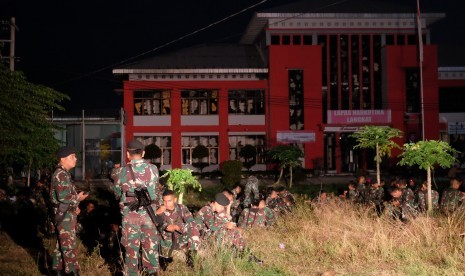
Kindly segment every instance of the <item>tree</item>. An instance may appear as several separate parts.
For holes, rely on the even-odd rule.
[[[290,178],[289,186],[291,189],[292,185],[293,168],[302,164],[300,158],[304,157],[303,151],[299,148],[295,146],[287,145],[279,145],[270,149],[268,153],[269,157],[280,165],[281,169],[279,178],[276,182],[280,182],[283,175],[284,170],[285,166],[289,168]]]
[[[377,176],[377,183],[381,183],[380,180],[380,165],[382,157],[387,156],[391,156],[391,150],[394,148],[401,148],[391,139],[402,137],[402,131],[395,128],[375,126],[364,126],[358,131],[351,135],[351,137],[355,138],[358,143],[354,148],[370,148],[376,150],[375,160],[376,164]]]
[[[200,192],[202,188],[201,185],[195,176],[192,175],[192,170],[188,169],[182,169],[176,168],[178,169],[168,169],[165,174],[162,175],[161,178],[167,178],[166,182],[169,189],[174,191],[177,195],[178,200],[178,204],[182,204],[183,200],[183,196],[189,186],[196,189]]]
[[[243,168],[242,162],[239,160],[225,160],[227,161],[223,161],[220,165],[220,170],[222,174],[222,183],[228,187],[232,187],[237,184],[240,184],[241,178],[242,166]]]
[[[196,168],[200,170],[200,174],[202,175],[202,172],[205,167],[209,166],[209,163],[203,161],[204,158],[208,158],[209,156],[209,149],[203,145],[198,145],[193,149],[192,154],[192,158],[197,162],[193,162],[192,166],[193,165]]]
[[[255,147],[251,145],[248,144],[241,148],[239,154],[240,157],[244,158],[243,166],[249,171],[250,171],[251,167],[252,167],[257,163],[255,162],[256,154],[257,152]]]
[[[457,161],[453,154],[459,153],[446,142],[434,140],[430,140],[426,141],[421,141],[414,143],[408,143],[403,145],[403,153],[400,155],[401,159],[398,164],[410,166],[417,165],[422,169],[427,171],[427,181],[428,203],[428,213],[431,213],[432,209],[431,178],[431,171],[434,170],[434,166],[438,165],[442,167],[451,167],[453,163]]]
[[[155,163],[156,161],[156,159],[160,158],[162,153],[160,148],[156,145],[152,143],[152,144],[146,146],[144,150],[145,152],[144,158],[151,161],[151,163],[156,164],[159,168],[161,163]]]
[[[30,183],[30,172],[32,168],[41,168],[55,164],[54,152],[59,148],[60,141],[54,137],[58,127],[53,124],[49,117],[49,113],[52,109],[65,110],[59,103],[64,99],[70,99],[67,95],[58,92],[51,88],[35,84],[28,82],[24,74],[18,71],[10,71],[2,64],[0,64],[0,116],[2,119],[0,126],[0,161],[1,165],[6,165],[15,162],[27,166],[28,170],[28,186]]]

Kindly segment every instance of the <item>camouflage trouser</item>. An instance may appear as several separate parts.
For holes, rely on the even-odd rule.
[[[229,229],[223,228],[213,233],[214,236],[219,243],[222,244],[230,245],[240,250],[244,250],[245,248],[245,242],[240,231],[237,229]]]
[[[145,270],[148,274],[157,272],[159,254],[158,250],[159,242],[159,238],[157,230],[155,226],[148,215],[145,210],[141,210],[138,212],[130,212],[123,217],[122,226],[122,244],[125,248],[126,251],[125,256],[125,260],[126,270],[128,275],[138,275],[139,254],[139,250],[142,246],[142,264]]]
[[[200,236],[199,231],[196,226],[196,223],[193,221],[189,223],[185,223],[182,230],[182,235],[175,231],[175,235],[177,246],[173,249],[179,249],[198,250],[200,243]],[[167,249],[171,248],[172,244],[172,232],[162,231],[162,239],[160,243],[163,249]]]
[[[76,272],[80,268],[78,263],[77,256],[77,249],[76,234],[75,230],[77,217],[74,212],[67,212],[62,223],[56,226],[59,233],[57,238],[57,242],[52,257],[52,269],[58,271],[64,268],[66,273]]]
[[[259,199],[259,194],[258,183],[247,183],[246,185],[244,194],[245,196],[243,204],[245,208],[249,207],[252,202],[252,192],[253,194],[253,198],[255,199]]]

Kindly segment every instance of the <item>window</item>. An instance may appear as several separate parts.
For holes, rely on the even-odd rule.
[[[409,68],[405,70],[406,82],[406,94],[407,112],[412,112],[417,113],[421,112],[421,99],[419,79],[419,68]]]
[[[145,147],[146,147],[152,144],[156,145],[161,151],[161,156],[157,158],[152,158],[148,161],[150,161],[158,166],[165,165],[171,165],[171,136],[136,136],[135,138],[143,143]],[[146,151],[146,156],[150,157],[150,153]]]
[[[299,35],[294,35],[293,38],[293,45],[301,45],[301,36]]]
[[[254,160],[256,164],[264,164],[266,160],[265,151],[264,149],[265,145],[265,135],[243,135],[241,136],[229,136],[229,150],[230,154],[229,156],[230,160],[240,160],[244,162],[245,160],[239,157],[240,149],[246,145],[253,145],[256,149],[256,156]]]
[[[289,104],[289,122],[291,130],[304,130],[304,108],[303,95],[304,91],[303,76],[303,70],[288,70]]]
[[[265,109],[264,108],[264,90],[230,90],[228,93],[229,110],[229,114],[239,114],[256,115],[260,115],[264,114]]]
[[[312,45],[312,37],[313,36],[305,35],[303,37],[303,44],[306,45]]]
[[[182,143],[182,165],[192,165],[193,163],[192,152],[195,147],[199,145],[202,145],[208,148],[210,154],[209,157],[206,157],[198,161],[202,162],[206,162],[210,164],[218,164],[219,157],[218,154],[218,136],[183,136],[181,141]]]
[[[181,93],[182,115],[203,115],[218,114],[218,90],[182,90]]]
[[[170,91],[166,90],[135,90],[134,93],[134,115],[170,115]]]
[[[290,45],[291,43],[290,44],[291,40],[291,37],[288,35],[283,35],[282,38],[282,45]]]
[[[271,38],[271,45],[279,45],[280,43],[280,36],[276,35],[272,35]]]

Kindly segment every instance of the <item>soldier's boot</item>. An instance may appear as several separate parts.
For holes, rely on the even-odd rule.
[[[197,251],[195,250],[190,250],[187,252],[187,256],[186,263],[190,268],[194,268],[194,259],[197,253]]]
[[[262,264],[264,263],[263,260],[258,259],[257,257],[252,254],[250,254],[248,258],[249,260],[249,262],[254,262],[258,264]]]

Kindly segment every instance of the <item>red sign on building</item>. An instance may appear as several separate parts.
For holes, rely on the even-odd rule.
[[[391,123],[391,110],[327,110],[327,124],[368,124]]]

